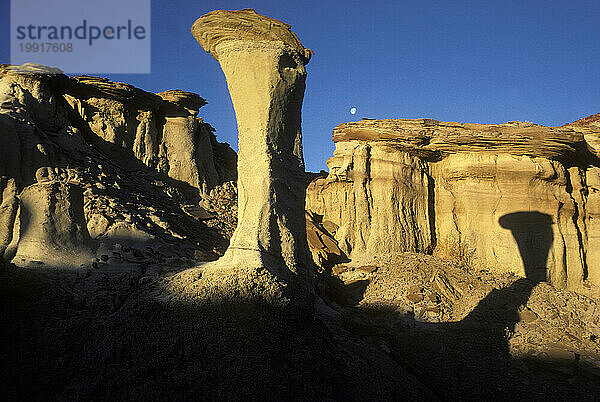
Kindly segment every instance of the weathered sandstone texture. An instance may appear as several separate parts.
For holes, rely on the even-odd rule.
[[[328,222],[319,222],[313,214],[306,212],[306,229],[308,244],[310,250],[314,261],[318,267],[327,268],[336,263],[344,262],[348,259],[340,249],[332,233],[335,233],[335,228],[327,225]]]
[[[79,186],[57,180],[53,180],[31,185],[24,189],[20,195],[19,221],[16,230],[15,242],[17,246],[13,261],[18,265],[23,261],[25,266],[29,263],[43,262],[54,267],[67,268],[77,268],[81,266],[91,266],[94,255],[92,250],[91,239],[86,226],[83,207],[84,202],[83,191]]]
[[[189,212],[220,203],[219,198],[232,192],[231,185],[223,186],[236,178],[236,153],[226,144],[218,143],[211,127],[196,115],[205,102],[199,95],[175,89],[154,95],[129,85],[95,77],[67,77],[58,70],[35,64],[20,66],[0,65],[0,248],[0,255],[22,266],[34,261],[40,266],[78,266],[84,262],[98,266],[159,270],[193,266],[199,261],[214,260],[226,249],[229,234],[227,210],[200,215]]]
[[[237,11],[214,11],[201,17],[193,24],[192,33],[202,47],[218,60],[225,75],[237,117],[239,136],[238,171],[238,224],[226,254],[215,264],[225,272],[236,270],[242,272],[266,269],[276,282],[282,282],[292,292],[308,293],[312,287],[311,268],[306,237],[304,210],[305,197],[301,129],[301,109],[305,86],[306,66],[312,53],[309,49],[305,49],[287,24],[258,14],[254,10],[246,9]]]
[[[597,138],[600,130],[582,122],[568,126],[554,128],[519,122],[483,125],[440,122],[430,119],[400,120],[366,120],[339,125],[332,134],[336,147],[333,157],[328,160],[329,176],[312,182],[307,191],[307,209],[338,226],[335,237],[343,251],[353,256],[404,251],[449,254],[472,264],[502,272],[512,272],[538,280],[547,280],[557,286],[575,289],[600,285],[599,250],[600,229],[595,222],[599,212],[595,198],[598,190],[600,168],[592,139]]]
[[[14,179],[8,179],[3,176],[0,180],[0,189],[2,190],[0,204],[0,258],[1,260],[7,247],[12,240],[13,230],[15,220],[18,209],[18,204],[16,184]]]
[[[103,78],[86,76],[67,77],[58,70],[38,65],[29,64],[22,66],[0,65],[0,128],[4,134],[0,139],[0,168],[7,176],[16,178],[20,187],[34,183],[34,173],[40,166],[63,166],[73,157],[61,154],[61,149],[80,151],[91,145],[103,154],[115,157],[115,153],[133,157],[145,165],[200,190],[200,195],[206,197],[211,189],[222,182],[235,179],[235,170],[228,166],[218,166],[214,160],[236,158],[232,150],[225,157],[213,155],[213,146],[216,142],[212,128],[197,117],[198,109],[207,102],[196,94],[178,90],[172,90],[156,94],[149,93],[124,83],[113,82]]]

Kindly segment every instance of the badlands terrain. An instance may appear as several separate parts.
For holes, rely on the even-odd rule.
[[[178,89],[156,94],[98,77],[64,75],[60,70],[33,64],[0,67],[0,395],[7,400],[159,400],[222,399],[363,400],[564,399],[597,400],[600,391],[600,228],[596,225],[600,184],[600,117],[594,115],[556,128],[524,122],[485,124],[442,122],[431,119],[361,121],[341,124],[332,131],[336,148],[326,175],[304,172],[300,120],[307,66],[313,54],[285,24],[248,10],[213,12],[199,18],[191,29],[200,46],[220,63],[228,83],[239,125],[239,154],[218,140],[212,127],[199,116],[206,101],[198,95]]]

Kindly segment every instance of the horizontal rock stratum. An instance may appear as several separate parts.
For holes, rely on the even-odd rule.
[[[338,226],[335,237],[343,250],[351,255],[405,251],[449,254],[471,264],[499,271],[509,271],[538,280],[548,280],[557,286],[580,289],[584,286],[600,286],[600,228],[596,222],[599,212],[600,166],[594,141],[600,132],[595,119],[582,120],[562,127],[547,127],[529,123],[479,124],[444,122],[429,119],[365,120],[338,125],[332,133],[336,148],[333,157],[328,159],[329,176],[310,183],[307,193],[307,209]]]
[[[339,125],[333,132],[333,141],[337,143],[354,140],[372,142],[372,141],[387,142],[396,149],[417,155],[425,159],[438,159],[457,153],[479,152],[530,156],[564,160],[573,156],[577,148],[584,144],[584,135],[567,127],[556,128],[520,122],[512,122],[500,124],[484,124],[445,122],[429,119],[397,119],[375,120],[366,119],[359,122],[352,122]]]

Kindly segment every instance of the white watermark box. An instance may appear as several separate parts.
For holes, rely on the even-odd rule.
[[[10,40],[11,48],[11,64],[36,63],[59,68],[68,74],[150,73],[151,67],[151,11],[150,0],[11,0]]]

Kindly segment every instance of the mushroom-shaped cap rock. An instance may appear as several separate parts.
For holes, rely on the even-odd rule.
[[[194,93],[175,89],[162,92],[156,94],[168,103],[162,106],[164,113],[173,113],[177,107],[181,107],[185,109],[195,116],[197,115],[201,107],[207,104],[205,99]],[[175,108],[171,107],[174,103]]]
[[[303,63],[307,64],[314,51],[304,48],[296,35],[290,29],[290,24],[258,14],[252,8],[233,11],[223,10],[215,10],[199,18],[192,26],[192,33],[203,49],[210,53],[218,61],[217,46],[221,43],[234,40],[256,42],[280,42],[297,52],[302,59]]]

